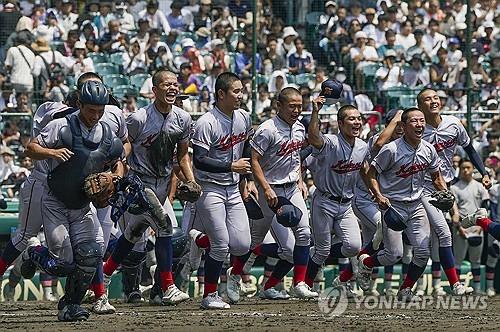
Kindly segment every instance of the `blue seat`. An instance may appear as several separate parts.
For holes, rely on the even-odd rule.
[[[129,79],[126,77],[122,75],[116,74],[111,74],[109,75],[103,76],[103,80],[105,85],[113,89],[116,87],[121,86],[129,86],[130,84]]]
[[[91,58],[94,63],[94,65],[96,64],[107,63],[108,61],[108,57],[107,55],[103,53],[98,53],[92,52],[87,54],[88,57]]]
[[[107,76],[105,75],[119,74],[119,67],[111,63],[96,63],[98,64],[94,64],[95,71],[102,77]]]
[[[147,79],[151,76],[148,74],[135,74],[137,75],[130,76],[130,83],[135,87],[140,89],[144,83],[146,79]]]
[[[295,77],[295,83],[300,86],[301,85],[307,85],[310,81],[314,81],[315,79],[315,74],[305,73],[304,73],[296,76]]]

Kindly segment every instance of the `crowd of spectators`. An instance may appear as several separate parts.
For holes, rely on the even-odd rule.
[[[106,74],[105,82],[119,98],[126,116],[153,99],[151,76],[158,68],[165,67],[178,74],[182,92],[192,97],[183,101],[185,109],[196,114],[209,109],[213,100],[215,79],[219,73],[230,70],[240,75],[244,84],[244,107],[252,111],[252,79],[257,79],[256,116],[258,124],[276,113],[276,95],[283,87],[294,83],[304,95],[304,111],[311,109],[310,99],[319,93],[322,82],[330,77],[345,83],[341,102],[355,104],[363,112],[377,111],[383,113],[384,109],[405,106],[397,104],[406,99],[396,99],[396,105],[390,104],[392,90],[400,89],[408,94],[409,102],[414,104],[414,94],[424,86],[431,85],[439,89],[445,111],[461,114],[466,110],[467,96],[464,90],[468,68],[465,56],[467,7],[462,0],[452,0],[302,1],[258,0],[256,28],[257,44],[256,64],[253,63],[253,21],[251,0],[120,0],[115,2],[91,0],[4,0],[0,7],[0,109],[2,116],[2,145],[21,151],[29,136],[29,125],[24,117],[9,117],[7,113],[32,113],[35,106],[45,101],[63,101],[79,76],[88,70]],[[471,83],[474,89],[473,110],[494,112],[498,110],[499,67],[500,63],[498,35],[499,11],[495,0],[471,0],[472,61],[470,65]],[[498,117],[487,126],[478,131],[476,139],[481,148],[491,146],[494,140],[498,141]],[[300,24],[288,24],[295,21],[284,14],[288,6],[293,6],[295,11],[308,13]],[[125,80],[106,81],[111,76],[103,70],[109,67],[116,68],[116,76],[123,75]],[[330,130],[335,130],[334,118],[330,124]],[[124,81],[131,89],[122,90]]]

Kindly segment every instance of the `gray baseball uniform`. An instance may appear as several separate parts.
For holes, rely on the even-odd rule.
[[[373,238],[377,229],[377,224],[381,223],[381,213],[377,205],[373,200],[366,185],[361,176],[358,176],[356,181],[355,194],[353,198],[352,205],[353,212],[360,221],[363,241],[363,247],[365,247]],[[367,145],[368,152],[365,159],[369,163],[374,157],[372,153],[373,144],[379,136],[378,134],[370,138]]]
[[[217,173],[208,172],[195,168],[194,172],[197,182],[202,186],[203,192],[196,204],[196,217],[199,217],[204,229],[210,240],[211,249],[209,254],[211,258],[217,261],[224,261],[228,252],[237,256],[247,253],[250,247],[250,233],[248,217],[238,187],[240,176],[235,172]],[[208,150],[208,156],[227,162],[238,161],[242,156],[245,142],[253,132],[250,115],[242,110],[235,110],[231,118],[215,107],[197,120],[192,139],[192,144]]]
[[[51,253],[56,257],[69,264],[73,263],[73,252],[72,248],[83,242],[95,242],[94,221],[95,217],[89,206],[79,209],[69,209],[48,190],[42,196],[42,214],[45,237]],[[66,118],[52,120],[40,133],[37,137],[37,141],[41,146],[46,148],[55,149],[63,147],[63,142],[60,136],[61,130],[69,124]],[[103,131],[102,126],[98,124],[89,130],[80,120],[80,126],[82,131],[82,135],[88,140],[94,143],[99,143],[102,139]],[[47,159],[47,174],[58,166],[59,162],[54,159]]]
[[[277,195],[285,197],[302,211],[302,218],[298,225],[292,229],[294,235],[291,239],[289,229],[273,221],[275,214],[269,207],[265,198],[264,189],[258,185],[259,195],[259,204],[264,215],[263,219],[250,221],[250,226],[252,238],[251,249],[262,243],[271,227],[271,233],[279,246],[279,256],[293,264],[293,251],[295,245],[308,246],[310,241],[310,233],[309,220],[307,208],[301,192],[296,185],[300,177],[300,169],[301,165],[300,150],[305,139],[305,129],[302,123],[297,121],[291,126],[282,120],[278,115],[260,124],[250,142],[253,149],[262,157],[260,163],[265,178]]]
[[[454,179],[454,171],[452,159],[457,145],[466,146],[470,143],[470,139],[464,127],[456,117],[447,115],[441,115],[442,121],[436,129],[428,124],[425,128],[423,139],[432,144],[437,152],[441,160],[440,170],[443,176],[444,180],[448,183]],[[439,247],[452,247],[452,237],[443,212],[438,209],[429,203],[430,195],[434,190],[430,176],[427,176],[422,201],[433,230],[431,239],[432,243],[432,257],[433,261],[439,261]]]
[[[450,189],[456,198],[456,202],[461,218],[475,212],[481,207],[483,201],[488,199],[489,197],[488,193],[481,183],[473,180],[469,183],[461,180],[450,187]],[[469,254],[469,260],[473,269],[480,268],[481,260],[481,255],[484,241],[478,246],[473,247],[469,246],[468,241],[458,233],[458,229],[453,232],[453,249],[455,257],[455,265],[459,270],[468,250]],[[482,237],[483,236],[481,227],[474,226],[466,229],[466,232],[475,232]]]
[[[382,194],[390,200],[391,204],[406,222],[407,227],[404,231],[413,247],[414,252],[412,260],[415,265],[421,267],[427,263],[430,254],[429,241],[429,234],[430,230],[427,218],[421,199],[424,188],[425,177],[427,173],[433,173],[439,170],[440,162],[436,151],[431,144],[423,140],[416,149],[409,145],[403,137],[385,145],[371,163],[379,173],[378,180]],[[393,265],[403,256],[403,247],[402,232],[397,232],[389,228],[383,223],[384,248],[377,253],[378,261],[383,265]]]
[[[315,245],[312,255],[312,261],[321,266],[329,256],[331,244],[331,234],[333,230],[342,243],[341,252],[346,257],[356,256],[361,248],[361,238],[359,226],[350,203],[353,197],[355,184],[367,152],[367,144],[357,137],[353,147],[345,140],[342,134],[323,136],[324,143],[322,149],[313,149],[312,157],[314,157],[308,167],[313,175],[316,188],[313,197],[311,210],[312,218],[312,234]]]
[[[122,230],[125,237],[128,241],[136,243],[144,239],[143,234],[150,225],[158,237],[164,237],[170,235],[173,227],[177,225],[174,211],[168,199],[168,190],[173,162],[173,155],[176,144],[188,142],[191,128],[191,117],[187,112],[173,105],[171,111],[165,114],[159,112],[154,103],[144,107],[128,116],[126,120],[130,141],[132,145],[132,152],[129,158],[129,164],[132,172],[138,175],[146,186],[153,190],[163,207],[170,220],[170,225],[159,225],[154,218],[148,215],[134,215],[126,212],[123,217],[125,221],[126,229]]]

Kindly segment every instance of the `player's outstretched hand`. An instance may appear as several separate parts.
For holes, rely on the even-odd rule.
[[[385,210],[389,208],[390,207],[390,203],[389,199],[382,195],[378,196],[376,196],[375,200],[381,210]]]
[[[68,161],[74,154],[73,152],[66,148],[61,148],[59,149],[54,149],[52,153],[53,154],[53,158],[59,161],[64,162]]]
[[[273,207],[277,205],[278,201],[278,199],[276,194],[272,188],[268,188],[270,189],[265,190],[264,194],[265,196],[265,198],[269,206],[269,207]]]
[[[313,112],[319,112],[319,111],[322,107],[326,100],[327,99],[323,96],[319,96],[313,100],[312,103],[313,108]]]
[[[251,169],[250,158],[242,158],[232,163],[231,168],[232,171],[241,174],[247,174],[251,173]]]

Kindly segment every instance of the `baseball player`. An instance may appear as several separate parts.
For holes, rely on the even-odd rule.
[[[62,321],[87,320],[90,313],[80,306],[81,302],[102,259],[102,248],[95,240],[93,213],[88,202],[82,192],[83,183],[77,180],[111,167],[118,176],[123,176],[124,167],[121,161],[123,150],[123,144],[114,134],[108,125],[99,121],[104,113],[104,107],[109,101],[109,95],[103,83],[93,81],[83,83],[79,96],[80,112],[66,117],[51,121],[40,133],[30,145],[29,152],[33,159],[47,160],[47,189],[42,198],[42,215],[48,249],[42,246],[29,247],[23,254],[23,264],[21,271],[25,277],[32,277],[37,267],[51,275],[67,276],[65,294],[58,303],[58,319]],[[75,180],[67,181],[68,177]]]
[[[308,141],[313,147],[313,160],[308,167],[312,173],[316,189],[313,194],[311,210],[312,220],[312,237],[315,245],[308,263],[306,282],[311,288],[321,266],[329,256],[336,258],[348,258],[357,256],[361,248],[361,236],[358,222],[350,204],[354,194],[354,188],[367,152],[367,144],[359,138],[361,132],[362,120],[360,112],[353,105],[346,105],[340,108],[337,117],[340,133],[336,135],[324,135],[320,133],[318,113],[325,100],[321,95],[313,103],[313,111],[308,131]],[[348,266],[333,282],[333,287],[339,288],[347,294],[352,294],[352,290],[348,281],[353,277],[352,266]],[[332,230],[334,230],[336,242],[332,243],[331,238]]]
[[[383,237],[384,248],[371,255],[364,254],[359,257],[359,271],[358,278],[364,278],[369,280],[373,266],[394,265],[403,255],[402,229],[406,234],[414,252],[412,261],[409,266],[407,275],[398,293],[398,299],[402,301],[409,301],[413,299],[412,287],[424,271],[430,254],[429,241],[430,230],[426,214],[420,198],[422,194],[424,185],[424,178],[427,173],[431,174],[433,184],[437,190],[446,190],[446,185],[439,169],[439,158],[433,146],[422,139],[425,126],[425,119],[423,114],[418,108],[409,108],[402,113],[401,120],[404,131],[404,136],[385,145],[371,163],[368,173],[369,187],[384,217],[390,209],[393,215],[399,215],[399,228],[391,229],[387,218],[383,226]],[[361,282],[360,287],[370,283]]]
[[[473,276],[473,283],[474,293],[480,294],[480,273],[481,255],[483,247],[483,232],[480,226],[473,226],[466,229],[460,227],[459,222],[460,216],[464,217],[475,212],[480,208],[484,208],[488,206],[489,196],[487,190],[478,182],[473,179],[473,166],[471,162],[463,159],[460,165],[459,181],[449,188],[456,198],[456,210],[453,215],[453,221],[454,227],[453,240],[457,271],[459,271],[468,250],[469,254],[469,259]]]
[[[204,231],[208,235],[210,250],[206,257],[204,266],[205,278],[204,294],[201,303],[201,308],[208,309],[227,309],[231,306],[222,300],[217,291],[217,284],[224,260],[228,252],[235,256],[241,256],[248,253],[250,246],[251,238],[248,218],[239,189],[240,175],[246,175],[251,172],[250,157],[248,139],[253,132],[250,115],[240,108],[243,95],[243,86],[238,76],[232,73],[226,72],[219,75],[215,84],[215,107],[197,120],[192,138],[193,150],[193,160],[195,168],[195,177],[202,187],[203,192],[200,198],[196,203],[196,216],[201,223],[198,230]],[[245,187],[252,192],[256,192],[254,184],[250,180]],[[245,199],[248,194],[244,193]]]
[[[440,115],[441,105],[439,96],[435,90],[429,89],[423,89],[417,97],[418,108],[425,114],[426,125],[423,139],[434,146],[441,160],[441,173],[446,182],[451,185],[454,178],[453,157],[457,144],[463,147],[472,163],[481,174],[483,185],[487,188],[491,187],[491,182],[485,169],[481,158],[472,145],[472,143],[464,127],[456,117],[448,115]],[[433,230],[431,240],[435,243],[434,248],[438,248],[439,255],[434,255],[433,260],[435,263],[438,258],[451,286],[453,295],[461,295],[472,292],[472,288],[464,286],[460,281],[456,272],[454,258],[452,250],[452,242],[451,233],[443,213],[429,202],[431,199],[430,195],[433,191],[431,178],[427,176],[424,191],[424,195],[422,201]]]
[[[250,248],[254,249],[261,244],[269,230],[277,242],[277,253],[281,259],[277,264],[271,276],[265,285],[262,294],[263,298],[276,299],[285,299],[289,296],[280,292],[274,288],[290,270],[294,267],[294,277],[290,295],[300,298],[311,298],[319,296],[316,292],[312,292],[305,282],[305,276],[309,252],[310,231],[307,207],[304,200],[307,196],[307,190],[302,180],[300,151],[305,139],[305,131],[304,126],[298,119],[302,110],[302,96],[298,90],[292,87],[282,89],[278,96],[278,115],[260,124],[250,142],[252,149],[252,168],[254,177],[258,185],[258,199],[264,218],[259,220],[251,220],[251,226],[252,242]],[[284,197],[302,211],[302,217],[298,225],[292,228],[292,233],[288,228],[281,225],[276,221],[275,212],[271,209],[277,206],[279,196]],[[228,296],[232,302],[238,302],[240,295],[241,275],[246,261],[251,254],[251,250],[244,255],[235,259],[232,268],[228,271],[227,292]]]
[[[141,239],[147,228],[151,227],[156,233],[155,250],[157,264],[155,282],[151,291],[150,297],[152,304],[162,304],[173,305],[187,300],[189,296],[178,289],[173,280],[172,271],[173,256],[172,239],[172,227],[177,225],[174,211],[167,197],[173,164],[173,152],[177,148],[177,160],[184,176],[189,181],[194,181],[188,149],[191,126],[191,118],[188,113],[174,105],[179,89],[177,78],[174,74],[166,70],[158,70],[153,77],[153,91],[155,95],[155,102],[131,114],[126,120],[132,149],[129,159],[130,170],[141,179],[145,186],[153,191],[155,197],[149,197],[154,207],[153,212],[140,215],[125,213],[124,217],[126,228],[118,241],[116,248],[104,265],[105,282],[108,284],[112,274]]]

